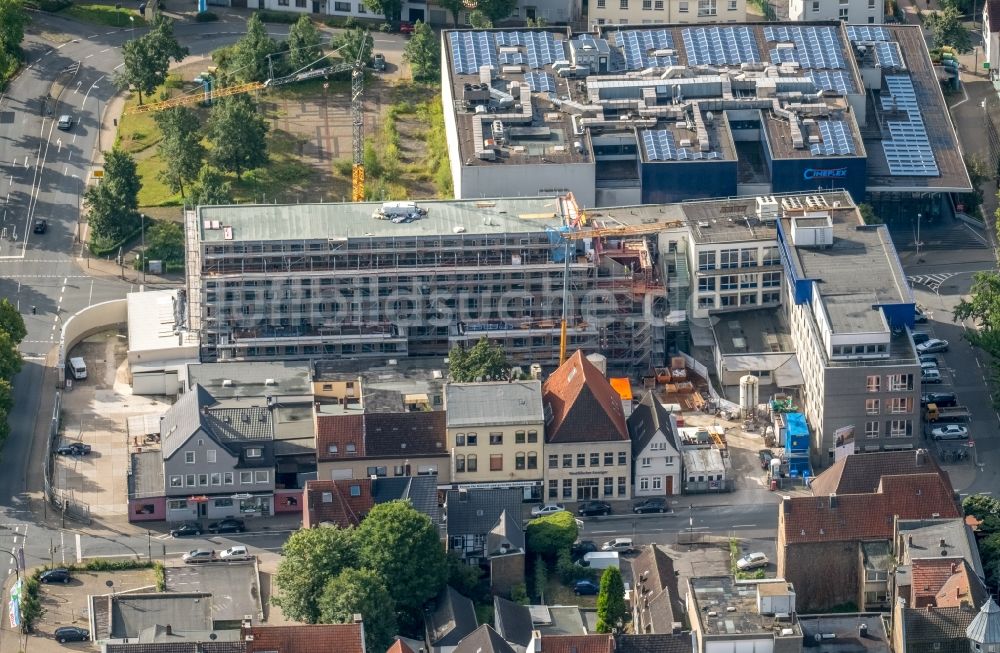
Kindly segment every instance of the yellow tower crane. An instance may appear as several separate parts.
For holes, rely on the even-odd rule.
[[[355,61],[337,63],[320,69],[310,70],[301,70],[282,77],[269,79],[264,82],[254,82],[186,94],[167,100],[129,107],[124,111],[125,115],[156,112],[209,100],[254,92],[291,83],[305,81],[351,70],[351,96],[353,165],[352,170],[352,201],[359,202],[365,200],[365,172],[363,162],[363,107],[362,98],[364,87],[364,65],[368,39],[367,32]],[[331,56],[332,52],[322,58]]]

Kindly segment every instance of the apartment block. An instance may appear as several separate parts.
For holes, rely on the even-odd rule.
[[[588,0],[588,16],[591,25],[595,27],[614,24],[641,25],[659,24],[741,23],[746,21],[746,0]]]
[[[883,24],[885,17],[883,0],[788,0],[788,7],[789,19],[793,21],[842,21],[846,23],[863,24]]]

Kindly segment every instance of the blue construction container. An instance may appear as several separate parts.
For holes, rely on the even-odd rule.
[[[786,423],[786,430],[785,447],[786,453],[790,455],[799,454],[808,454],[810,445],[810,441],[809,430],[803,414],[799,413],[788,413],[784,415]]]

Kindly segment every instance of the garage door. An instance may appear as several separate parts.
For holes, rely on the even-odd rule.
[[[143,372],[133,374],[133,393],[139,395],[162,395],[173,396],[178,394],[178,375],[176,371],[157,371],[155,372]]]

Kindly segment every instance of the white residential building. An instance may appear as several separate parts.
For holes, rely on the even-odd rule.
[[[670,414],[656,398],[653,393],[649,391],[634,409],[627,422],[632,444],[633,462],[633,493],[635,497],[656,496],[667,496],[681,493],[682,459],[677,441],[675,423]]]
[[[617,24],[639,25],[660,24],[741,23],[746,21],[746,0],[588,0],[588,22],[593,26]]]
[[[882,24],[885,18],[884,9],[884,0],[789,0],[789,18],[793,21],[830,21],[837,20],[854,24]]]
[[[982,18],[982,34],[984,45],[983,67],[989,66],[990,79],[996,79],[997,71],[1000,67],[1000,0],[987,0],[984,4]]]

